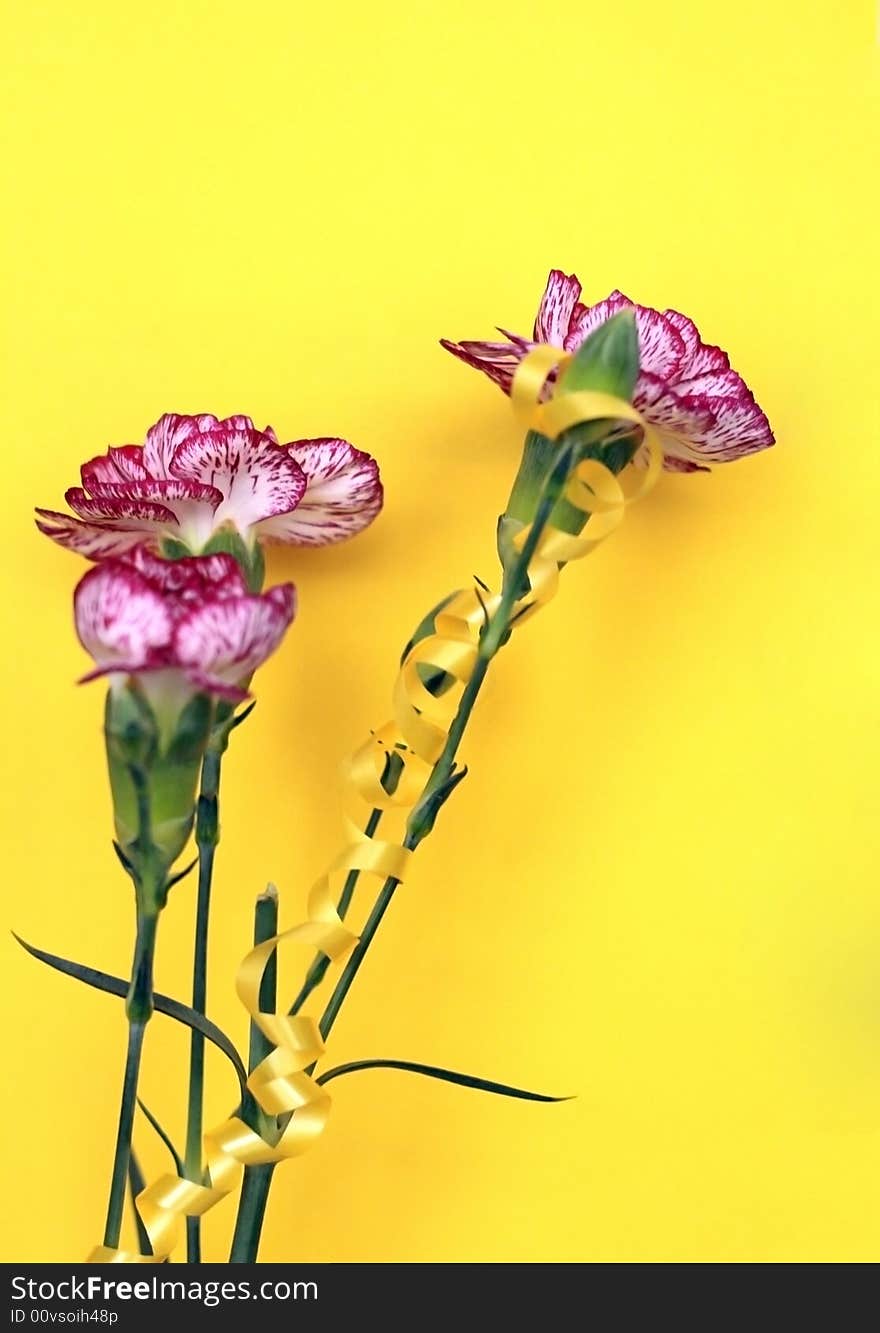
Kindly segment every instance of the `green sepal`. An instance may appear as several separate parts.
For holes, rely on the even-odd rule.
[[[192,696],[179,715],[175,729],[163,758],[172,764],[189,765],[200,762],[210,736],[214,720],[214,704],[212,698],[205,694],[200,693]]]
[[[225,527],[212,534],[206,544],[199,551],[194,551],[181,539],[165,536],[160,541],[160,553],[167,560],[177,560],[196,555],[207,555],[217,553],[231,554],[241,567],[250,591],[257,594],[261,591],[265,575],[265,561],[260,543],[255,540],[250,544],[233,527]]]
[[[598,327],[594,331],[575,352],[561,374],[553,396],[584,390],[603,392],[631,402],[639,372],[639,348],[637,328],[633,312],[627,309],[619,312]]]
[[[248,718],[256,706],[257,700],[253,698],[240,713],[234,713],[235,706],[229,702],[221,700],[217,702],[213,726],[208,747],[222,755],[227,750],[230,734]]]
[[[202,550],[201,554],[227,553],[233,556],[241,567],[251,593],[260,593],[265,577],[265,561],[260,543],[255,540],[250,544],[233,528],[222,528],[213,534]]]
[[[151,706],[136,682],[123,689],[108,691],[105,706],[105,734],[108,752],[117,763],[145,768],[154,762],[158,752],[159,740],[159,725]]]
[[[467,775],[468,770],[466,766],[461,769],[453,772],[437,789],[421,799],[414,808],[407,825],[407,837],[418,843],[432,831],[440,810],[449,798],[454,790]]]
[[[212,698],[203,694],[193,695],[181,709],[169,738],[164,738],[149,704],[136,684],[108,694],[105,723],[108,769],[113,800],[117,853],[136,882],[149,880],[160,907],[164,902],[166,872],[181,853],[192,829],[199,773],[213,723],[214,709]],[[141,822],[142,803],[149,810],[149,845],[143,843]]]
[[[194,554],[190,547],[180,539],[166,536],[160,540],[160,552],[163,557],[169,561],[173,561],[189,557]]]

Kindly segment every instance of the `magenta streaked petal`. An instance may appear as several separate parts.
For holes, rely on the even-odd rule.
[[[573,314],[582,290],[581,284],[575,274],[567,275],[560,270],[554,268],[549,275],[534,325],[533,338],[535,342],[546,343],[562,347],[570,329]]]
[[[368,454],[357,449],[345,440],[329,437],[296,442],[285,447],[306,475],[307,485],[303,498],[292,512],[266,520],[260,525],[259,534],[269,539],[299,545],[323,545],[343,540],[357,534],[372,522],[382,507],[383,490],[376,461]]]
[[[151,476],[159,479],[172,477],[171,464],[178,445],[195,434],[216,428],[218,424],[217,418],[211,414],[191,416],[169,413],[162,416],[148,431],[144,447],[144,463]]]
[[[144,546],[140,546],[128,552],[123,558],[125,563],[137,571],[157,592],[168,596],[168,604],[175,618],[180,618],[189,607],[202,604],[206,599],[216,600],[247,595],[247,584],[240,566],[233,556],[227,553],[217,553],[171,560],[163,559]]]
[[[767,419],[741,379],[731,371],[718,376],[705,377],[712,381],[710,393],[694,394],[685,391],[689,386],[668,386],[652,377],[640,377],[634,401],[644,415],[660,432],[666,457],[698,464],[732,461],[770,446],[775,442]],[[715,379],[728,381],[728,393],[717,393]],[[736,387],[735,395],[729,392],[730,387]]]
[[[241,532],[266,518],[289,512],[298,504],[306,489],[306,475],[285,449],[275,444],[261,433],[250,429],[227,429],[222,422],[216,429],[193,436],[178,445],[173,460],[174,476],[214,487],[223,493],[224,501],[217,511],[214,522],[232,521]]]
[[[203,693],[208,693],[232,703],[240,703],[250,698],[249,690],[240,685],[230,684],[221,678],[211,675],[196,668],[186,670],[186,677],[196,690]]]
[[[87,520],[125,520],[141,523],[155,523],[163,525],[176,525],[176,519],[171,510],[160,504],[151,501],[112,495],[89,496],[82,488],[74,487],[65,492],[65,499],[76,514]],[[127,487],[113,488],[98,488],[104,491],[112,489],[127,491]]]
[[[663,312],[663,317],[677,329],[685,345],[685,355],[678,372],[679,379],[711,372],[722,372],[729,369],[729,358],[723,350],[716,346],[703,343],[697,325],[690,319],[676,310],[668,309]]]
[[[297,606],[297,595],[295,586],[291,583],[276,585],[267,590],[262,596],[273,604],[289,625],[295,617]]]
[[[36,524],[38,530],[65,548],[93,560],[101,560],[120,555],[149,539],[150,534],[139,527],[109,526],[84,522],[70,515],[44,509],[37,509],[38,518]]]
[[[684,473],[693,473],[695,472],[712,473],[710,468],[689,459],[685,459],[666,454],[664,457],[664,470],[671,472]]]
[[[201,483],[176,479],[148,479],[125,483],[101,484],[88,488],[93,498],[120,499],[128,498],[138,501],[152,501],[165,505],[178,500],[192,500],[206,503],[215,508],[223,501],[223,495],[217,488]]]
[[[689,471],[698,469],[702,453],[694,441],[705,437],[714,425],[715,415],[708,401],[699,402],[681,398],[674,389],[656,376],[640,375],[633,401],[645,418],[659,432],[664,453],[664,466],[669,470]],[[691,464],[686,467],[677,464]]]
[[[674,389],[657,376],[642,373],[638,380],[633,400],[635,405],[648,421],[661,431],[688,437],[694,432],[702,434],[710,428],[714,421],[714,415],[710,404],[706,401],[696,402],[682,399]]]
[[[498,325],[496,330],[518,348],[521,349],[523,354],[532,349],[537,344],[531,339],[527,339]]]
[[[728,367],[727,370],[712,372],[686,379],[676,383],[674,387],[677,394],[709,399],[722,398],[740,398],[747,400],[752,398],[751,392],[740,375]]]
[[[74,613],[78,638],[99,668],[132,671],[156,662],[167,649],[172,635],[172,619],[162,597],[135,569],[118,561],[110,560],[89,571],[79,583],[74,595]]]
[[[165,669],[160,665],[150,667],[141,662],[133,660],[129,661],[118,660],[103,666],[97,666],[76,679],[76,684],[87,684],[104,677],[112,675],[139,675],[149,670],[158,670]]]
[[[621,311],[628,308],[633,310],[638,331],[641,370],[667,380],[675,378],[686,354],[685,342],[677,328],[658,311],[634,303],[621,292],[615,291],[607,298],[591,307],[585,307],[575,320],[565,345],[567,350],[576,350],[596,328]]]
[[[295,594],[291,584],[286,589],[259,596],[253,595],[205,604],[189,612],[176,626],[173,641],[175,659],[201,687],[220,692],[238,688],[278,647],[295,612]]]
[[[447,340],[441,340],[441,346],[466,364],[484,373],[506,393],[509,393],[514,373],[528,348],[527,343],[516,344],[480,341],[467,341],[460,343],[454,343]]]
[[[94,458],[81,467],[82,486],[89,491],[96,485],[115,484],[146,480],[149,475],[144,464],[144,451],[142,446],[133,445],[109,448],[107,454]]]
[[[775,441],[768,419],[750,393],[735,396],[703,398],[696,396],[685,397],[682,401],[687,404],[709,403],[714,419],[710,427],[701,432],[695,432],[689,440],[696,456],[707,463],[733,461],[772,446]]]
[[[208,538],[214,524],[214,513],[223,501],[223,494],[214,487],[174,478],[131,483],[125,486],[101,486],[92,488],[93,499],[98,502],[117,500],[135,504],[146,502],[160,504],[171,513],[179,529],[179,538],[197,550]]]

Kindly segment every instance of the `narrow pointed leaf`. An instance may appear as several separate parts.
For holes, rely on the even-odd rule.
[[[198,857],[196,857],[184,868],[170,876],[166,882],[165,890],[166,894],[173,887],[183,880],[195,867],[198,863]]]
[[[184,1177],[184,1165],[182,1159],[176,1150],[169,1136],[156,1118],[142,1100],[138,1098],[138,1106],[172,1157],[178,1175]]]
[[[153,1000],[156,1011],[198,1031],[224,1054],[233,1066],[243,1092],[247,1076],[242,1060],[230,1039],[211,1021],[180,1002],[159,993],[154,993]],[[124,998],[128,992],[129,983],[123,979],[41,950],[25,941],[13,932],[14,937],[29,954],[50,967],[107,993]]]
[[[333,1068],[318,1077],[315,1082],[322,1085],[342,1075],[362,1070],[388,1068],[414,1073],[469,1088],[507,1097],[545,1103],[551,1103],[572,1100],[568,1097],[557,1097],[521,1089],[501,1083],[434,1066],[402,1060],[378,1059],[350,1062]]]

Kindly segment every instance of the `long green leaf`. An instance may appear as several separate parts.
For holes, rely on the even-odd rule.
[[[498,1095],[538,1102],[551,1103],[572,1100],[568,1097],[557,1097],[516,1088],[512,1086],[442,1068],[409,1061],[381,1059],[350,1062],[330,1069],[317,1078],[316,1082],[322,1085],[342,1075],[362,1070],[388,1068],[414,1073],[466,1087]]]
[[[234,1069],[243,1093],[247,1077],[243,1063],[233,1043],[215,1024],[189,1007],[171,998],[154,992],[153,1000],[156,1011],[199,1031],[228,1058]],[[128,982],[120,978],[46,952],[30,944],[13,932],[14,937],[30,955],[58,971],[75,978],[95,988],[116,996],[125,997],[128,991]]]
[[[177,1174],[181,1177],[185,1177],[185,1171],[183,1161],[173,1144],[170,1137],[156,1118],[142,1100],[138,1097],[138,1106],[170,1154],[174,1163]]]

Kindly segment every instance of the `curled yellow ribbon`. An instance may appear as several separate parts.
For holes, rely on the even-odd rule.
[[[412,853],[403,843],[407,818],[421,796],[433,768],[442,753],[464,689],[477,661],[483,627],[498,605],[500,595],[469,590],[459,591],[435,618],[435,632],[412,646],[401,667],[393,692],[393,719],[374,733],[345,764],[343,772],[347,845],[308,894],[308,920],[253,948],[242,962],[236,978],[237,993],[249,1015],[273,1045],[273,1050],[251,1073],[246,1086],[266,1115],[288,1118],[276,1142],[269,1142],[235,1115],[204,1136],[207,1185],[168,1174],[142,1190],[135,1203],[154,1252],[151,1256],[100,1246],[91,1251],[89,1262],[164,1263],[177,1243],[184,1218],[202,1215],[234,1189],[243,1166],[277,1162],[304,1153],[324,1129],[331,1101],[324,1089],[306,1072],[324,1052],[324,1044],[313,1016],[261,1012],[258,999],[265,969],[280,943],[300,941],[323,953],[330,961],[328,972],[340,968],[359,937],[341,920],[336,907],[345,880],[352,871],[384,881],[405,879]],[[541,344],[526,355],[514,375],[511,396],[515,413],[525,426],[553,439],[576,424],[601,418],[640,426],[646,466],[630,466],[618,477],[594,458],[576,465],[565,492],[568,501],[590,517],[589,528],[577,536],[546,526],[528,568],[529,590],[514,608],[516,625],[554,596],[561,565],[586,556],[621,523],[627,504],[645,494],[657,480],[664,456],[655,434],[630,402],[600,392],[578,391],[543,400],[547,377],[571,358],[562,350]],[[401,836],[390,841],[366,835],[362,828],[374,808],[395,815]],[[424,668],[445,672],[454,682],[442,695],[434,695],[423,683]],[[389,753],[398,755],[402,769],[393,795],[386,792],[381,779]],[[514,540],[521,550],[530,532],[526,527]]]

